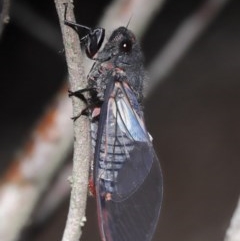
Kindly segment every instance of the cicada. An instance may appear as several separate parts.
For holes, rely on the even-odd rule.
[[[96,195],[99,226],[102,241],[148,241],[152,239],[158,221],[162,199],[162,175],[159,161],[153,147],[151,135],[147,131],[144,121],[143,107],[144,87],[148,78],[144,66],[144,58],[139,44],[134,34],[126,26],[115,29],[101,51],[99,51],[105,36],[105,30],[101,28],[91,28],[68,21],[65,17],[65,23],[77,31],[81,35],[80,29],[84,28],[88,32],[81,40],[87,56],[95,61],[88,76],[88,86],[82,90],[70,92],[70,96],[77,96],[87,103],[87,108],[80,113],[88,115],[91,122],[92,147],[94,155],[90,178],[92,180]],[[89,99],[84,96],[85,90],[89,92]]]

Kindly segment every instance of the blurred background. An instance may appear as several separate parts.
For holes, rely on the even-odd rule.
[[[153,240],[205,241],[218,241],[223,240],[239,197],[240,185],[240,114],[239,110],[240,100],[240,2],[236,0],[228,0],[223,6],[221,10],[188,47],[186,51],[176,63],[154,88],[145,103],[145,116],[148,129],[153,136],[155,149],[160,159],[164,177],[164,199],[158,227]],[[1,114],[0,123],[0,174],[4,176],[16,154],[28,139],[32,130],[45,111],[49,104],[66,80],[67,72],[58,18],[53,1],[45,0],[37,1],[19,0],[11,2],[9,23],[5,28],[0,40],[1,88],[0,103]],[[212,8],[202,8],[207,1],[199,0],[166,0],[149,24],[141,40],[142,49],[146,59],[146,69],[151,70],[152,62],[166,47],[185,20],[195,14],[201,14],[203,19],[212,14],[212,10],[222,1],[213,1]],[[28,223],[19,237],[20,241],[60,240],[65,226],[70,196],[65,196],[56,210],[40,222],[33,220],[40,204],[37,205]],[[75,1],[75,11],[77,22],[90,26],[95,26],[107,7],[112,1],[92,1]],[[89,198],[87,212],[87,221],[83,231],[82,241],[91,240],[99,241],[95,203],[94,198]],[[64,164],[64,167],[71,162],[71,153]],[[131,22],[135,21],[133,16]]]

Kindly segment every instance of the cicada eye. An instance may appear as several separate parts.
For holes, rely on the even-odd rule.
[[[123,40],[120,45],[120,51],[127,53],[129,53],[132,49],[132,44],[131,40],[127,39],[128,40]]]

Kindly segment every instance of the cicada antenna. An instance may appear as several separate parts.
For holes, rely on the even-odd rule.
[[[126,26],[126,29],[128,29],[128,27],[132,19],[133,16],[133,12],[130,17]]]

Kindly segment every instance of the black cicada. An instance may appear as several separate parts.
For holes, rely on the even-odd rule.
[[[96,60],[88,76],[88,85],[86,89],[70,93],[70,95],[77,96],[86,102],[88,107],[81,113],[89,115],[91,123],[91,132],[94,157],[93,166],[91,171],[96,195],[100,233],[103,241],[150,241],[155,230],[159,215],[162,198],[162,176],[159,162],[152,145],[152,139],[145,126],[143,112],[143,85],[147,78],[145,72],[143,64],[143,56],[138,42],[134,34],[125,27],[119,27],[112,33],[103,50],[99,51],[105,35],[104,29],[100,28],[93,29],[65,20],[65,23],[73,28],[79,33],[78,29],[84,28],[88,30],[88,34],[81,39],[88,57]],[[82,93],[89,90],[90,98],[86,99]]]

